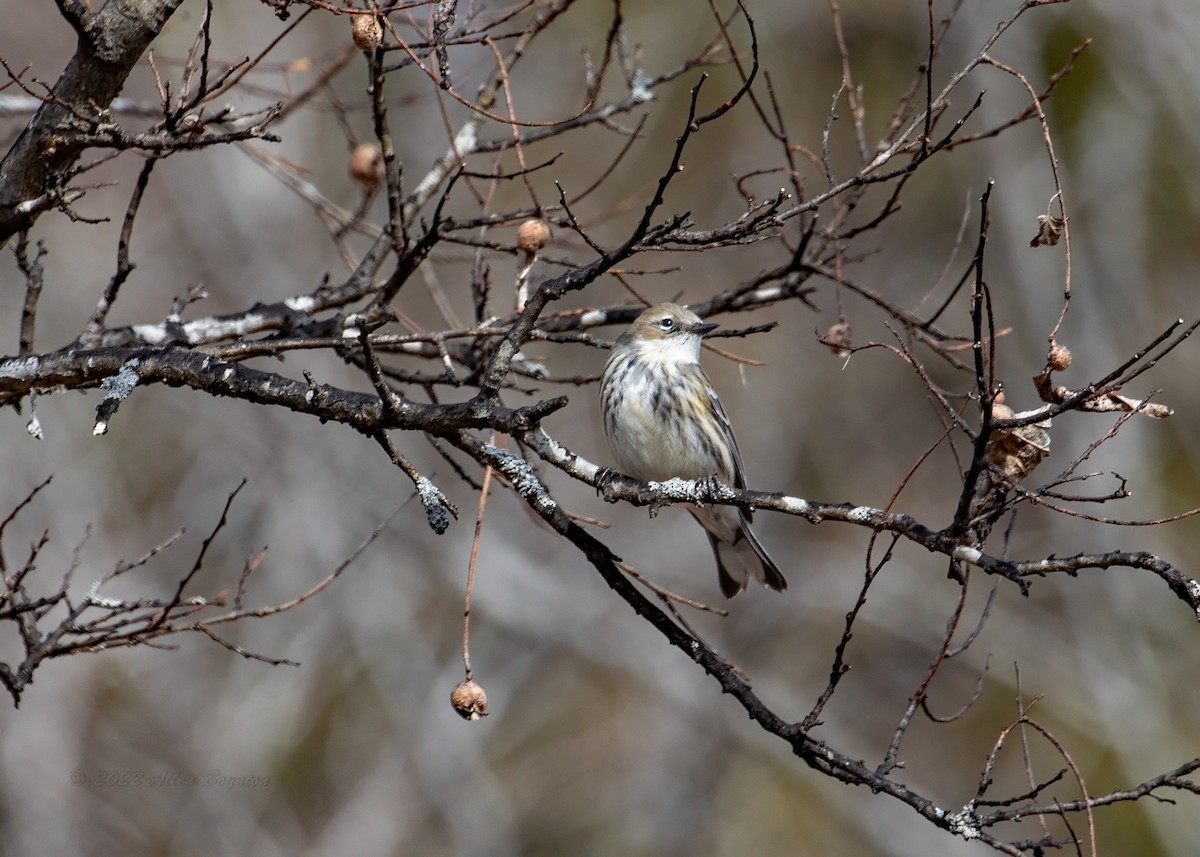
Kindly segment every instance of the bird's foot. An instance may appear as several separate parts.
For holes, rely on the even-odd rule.
[[[697,480],[697,497],[698,504],[705,504],[721,494],[723,485],[714,474],[710,476]]]
[[[617,486],[624,481],[624,476],[611,468],[601,467],[597,473],[595,486],[598,494],[608,503],[617,503],[620,499],[615,490]]]

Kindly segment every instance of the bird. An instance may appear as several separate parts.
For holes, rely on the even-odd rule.
[[[605,435],[619,471],[643,481],[665,481],[672,478],[695,480],[713,478],[739,489],[747,487],[744,468],[731,424],[700,361],[702,337],[717,327],[678,303],[661,303],[642,312],[616,342],[601,379],[601,403]],[[752,531],[750,510],[730,505],[689,506],[688,510],[706,532],[715,557],[721,592],[732,599],[754,578],[768,588],[782,593],[788,582]]]

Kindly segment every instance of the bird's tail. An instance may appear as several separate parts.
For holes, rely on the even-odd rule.
[[[786,579],[753,533],[747,515],[735,507],[711,507],[692,510],[692,514],[707,532],[717,565],[720,587],[726,598],[732,598],[745,589],[751,576],[769,589],[782,592],[788,588]]]

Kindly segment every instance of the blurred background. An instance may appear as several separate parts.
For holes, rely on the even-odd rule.
[[[248,478],[193,590],[202,593],[236,577],[252,552],[270,546],[248,596],[252,606],[285,601],[320,581],[398,507],[385,533],[323,594],[286,614],[237,624],[230,637],[246,650],[301,662],[299,668],[243,659],[197,635],[169,648],[80,655],[43,665],[17,711],[0,705],[0,840],[6,853],[527,855],[984,854],[984,847],[952,839],[893,799],[846,787],[810,771],[620,602],[574,549],[546,530],[511,493],[496,489],[486,511],[473,603],[472,661],[493,713],[480,724],[460,721],[447,700],[459,679],[462,599],[477,498],[420,437],[396,436],[397,445],[459,505],[460,518],[443,537],[432,534],[407,482],[374,444],[344,427],[179,389],[139,388],[99,439],[91,433],[98,393],[39,398],[43,441],[26,435],[27,414],[0,413],[0,516],[49,475],[54,479],[9,529],[3,550],[14,565],[45,529],[51,538],[27,587],[54,592],[81,541],[78,591],[185,527],[185,536],[152,564],[115,582],[109,596],[168,596],[218,519],[229,491]],[[1200,237],[1200,21],[1190,0],[1078,0],[1030,12],[990,52],[1041,89],[1085,38],[1092,44],[1046,106],[1071,217],[1073,302],[1059,338],[1075,355],[1061,382],[1078,387],[1107,373],[1179,317],[1193,320]],[[967,703],[985,669],[979,702],[948,726],[918,718],[901,748],[899,778],[951,811],[971,798],[998,733],[1016,717],[1018,689],[1070,754],[1092,794],[1136,784],[1199,754],[1200,656],[1195,619],[1155,576],[1117,569],[1035,582],[1029,599],[1001,585],[978,641],[940,673],[930,692],[934,714],[949,715]],[[918,377],[883,348],[839,360],[816,340],[844,312],[858,344],[894,341],[875,308],[824,283],[811,299],[726,322],[780,322],[773,334],[722,343],[763,367],[704,358],[735,426],[752,486],[832,502],[884,505],[942,427]],[[1002,338],[997,363],[1016,411],[1038,405],[1032,384],[1062,302],[1063,248],[1029,248],[1054,189],[1039,127],[1030,123],[932,161],[908,185],[903,210],[858,244],[846,277],[904,307],[939,299],[969,260],[981,191],[995,179],[987,270]],[[193,314],[226,312],[308,291],[348,270],[310,207],[243,153],[225,148],[170,158],[156,169],[133,239],[134,272],[109,323],[158,323],[193,283],[211,295]],[[792,583],[783,597],[754,588],[734,601],[729,617],[693,616],[698,631],[749,674],[763,700],[786,718],[802,719],[824,687],[844,621],[862,582],[868,532],[759,513],[755,529]],[[945,631],[959,591],[941,562],[903,544],[874,587],[846,655],[851,668],[815,734],[844,752],[876,765]],[[1133,388],[1175,408],[1169,421],[1131,420],[1084,468],[1126,476],[1133,498],[1091,510],[1121,520],[1156,518],[1198,506],[1196,343],[1187,342]],[[114,267],[119,224],[139,162],[127,155],[101,170],[79,213],[113,220],[96,226],[45,215],[31,234],[49,248],[37,346],[52,350],[77,336]],[[842,70],[827,4],[750,2],[767,68],[795,139],[815,152]],[[560,503],[612,525],[598,535],[655,581],[705,601],[719,600],[709,548],[687,513],[605,505],[591,489],[545,473]],[[926,52],[925,3],[849,0],[841,7],[871,146]],[[744,209],[729,177],[780,161],[746,104],[695,137],[666,205],[710,229]],[[361,193],[346,171],[347,135],[370,139],[363,64],[357,58],[331,82],[347,121],[316,105],[289,118],[272,153],[295,164],[326,197],[352,210]],[[524,119],[546,120],[577,112],[588,53],[601,51],[612,7],[589,0],[568,11],[512,75],[515,108]],[[642,141],[577,213],[598,241],[619,241],[641,209],[678,136],[695,70],[655,93]],[[1013,559],[1119,549],[1153,551],[1196,577],[1198,522],[1119,528],[1023,507],[1006,550]],[[641,259],[639,288],[653,300],[698,301],[780,262],[778,245]],[[1144,799],[1096,814],[1105,853],[1192,856],[1200,834],[1194,794],[1173,805]],[[673,68],[715,35],[707,4],[627,2],[622,11],[649,75]],[[0,57],[49,84],[70,57],[76,39],[52,4],[0,0]],[[313,14],[249,78],[242,104],[302,88],[305,68],[345,48],[347,20]],[[396,307],[431,328],[470,316],[470,250],[443,245],[401,294]],[[405,180],[414,183],[446,148],[446,129],[427,82],[412,75],[388,94]],[[531,163],[563,152],[554,169],[533,178],[543,204],[592,183],[625,140],[599,129],[529,147]],[[898,498],[896,508],[936,528],[950,521],[961,476],[942,446]],[[546,428],[588,459],[608,465],[594,387],[544,385],[538,392],[572,399]],[[282,27],[264,5],[217,4],[213,54],[223,61],[256,54]],[[939,60],[943,76],[968,61],[1017,3],[964,3]],[[953,116],[986,89],[975,131],[1022,110],[1027,97],[1016,79],[988,67],[973,73],[954,99]],[[1052,456],[1031,479],[1047,479],[1114,425],[1111,415],[1055,419]],[[15,354],[24,280],[7,249],[0,263],[0,352]],[[188,0],[155,45],[156,62],[176,75],[204,8]],[[559,376],[600,373],[605,351],[543,343],[527,350]],[[303,354],[271,369],[363,390],[370,385],[329,356]],[[478,45],[455,55],[459,89],[473,93],[494,62]],[[1024,791],[1018,746],[1011,738],[996,773],[998,793]],[[834,163],[849,175],[855,152],[844,103],[832,139]],[[608,280],[568,299],[574,307],[622,302],[627,294]],[[506,312],[515,260],[493,261],[494,305]],[[709,110],[737,88],[732,69],[716,68],[705,90]],[[547,255],[582,264],[592,257],[571,235],[556,235]],[[1064,767],[1042,739],[1030,737],[1039,780]],[[153,102],[153,78],[143,66],[123,94]],[[992,583],[978,576],[963,624],[976,621]],[[953,332],[970,331],[961,300],[941,322]],[[0,131],[6,149],[27,117],[5,113]],[[19,640],[4,628],[0,660],[19,658]],[[749,183],[761,198],[785,183],[775,174]],[[1066,801],[1079,795],[1069,775],[1050,793]],[[964,391],[970,379],[944,374],[938,380]],[[504,187],[517,208],[524,188]]]

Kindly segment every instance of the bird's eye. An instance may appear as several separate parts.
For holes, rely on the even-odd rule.
[[[672,330],[676,327],[676,323],[674,319],[668,315],[659,320],[659,326],[663,331],[668,332]]]

